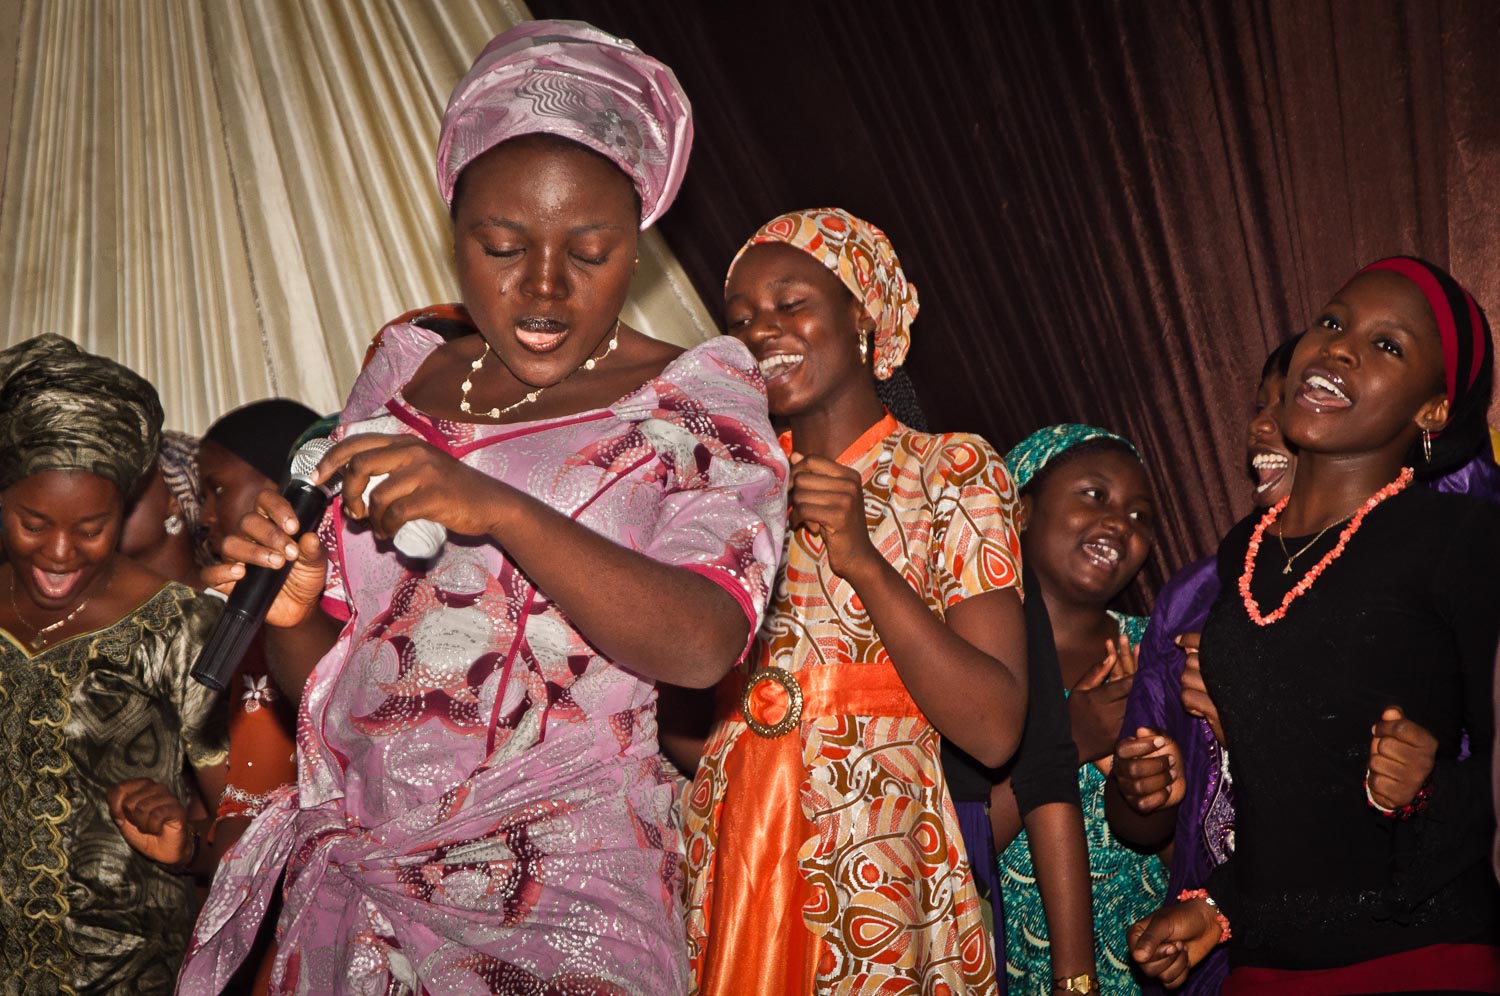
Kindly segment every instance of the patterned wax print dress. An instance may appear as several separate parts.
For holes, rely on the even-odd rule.
[[[1167,873],[1158,858],[1126,847],[1113,836],[1106,819],[1104,797],[1106,778],[1092,763],[1080,766],[1078,776],[1091,877],[1097,973],[1102,993],[1137,993],[1140,989],[1131,972],[1131,960],[1125,938],[1127,928],[1136,920],[1158,909],[1165,901]],[[1005,917],[1007,991],[1016,996],[1048,996],[1054,989],[1047,926],[1025,830],[998,857]],[[1143,617],[1112,613],[1133,645],[1140,643],[1149,620]]]
[[[995,993],[994,952],[941,768],[939,734],[913,704],[851,585],[832,573],[820,539],[802,529],[791,535],[770,613],[759,637],[757,674],[778,672],[802,690],[800,722],[777,740],[756,733],[738,707],[722,709],[686,804],[684,829],[688,866],[688,940],[698,991],[706,993]],[[961,600],[989,591],[1019,587],[1020,547],[1012,513],[1017,498],[1003,461],[983,439],[969,435],[931,435],[913,431],[888,414],[838,459],[863,476],[867,523],[875,546],[940,618]],[[763,748],[777,751],[784,774],[759,760]],[[768,825],[790,813],[796,824],[774,830]]]

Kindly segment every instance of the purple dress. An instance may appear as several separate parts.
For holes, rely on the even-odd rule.
[[[1180,703],[1180,686],[1187,655],[1172,640],[1181,633],[1201,631],[1219,591],[1214,557],[1205,558],[1176,573],[1160,590],[1149,625],[1138,649],[1138,669],[1127,703],[1121,737],[1129,737],[1141,726],[1159,730],[1175,740],[1182,752],[1186,793],[1177,813],[1167,891],[1169,903],[1184,889],[1202,888],[1210,873],[1233,850],[1233,809],[1226,757],[1205,720],[1188,715]],[[1190,975],[1181,992],[1187,994],[1218,993],[1228,971],[1226,947],[1218,946]],[[1161,992],[1160,986],[1146,984],[1142,991]]]
[[[216,993],[245,955],[283,867],[286,875],[273,990],[300,993],[681,993],[688,979],[680,901],[680,838],[669,817],[674,795],[657,746],[654,684],[602,656],[492,540],[453,536],[429,563],[408,562],[361,525],[345,522],[336,504],[321,533],[332,559],[326,599],[349,621],[304,688],[298,727],[299,782],[270,804],[224,861],[199,921],[181,980],[182,993]],[[763,382],[751,355],[735,339],[719,338],[678,357],[658,377],[608,408],[552,420],[499,426],[434,421],[405,402],[400,391],[442,339],[413,325],[393,325],[384,332],[341,417],[337,438],[362,432],[412,433],[618,542],[665,563],[684,566],[723,586],[745,610],[755,633],[778,565],[784,525],[786,465],[767,418]]]

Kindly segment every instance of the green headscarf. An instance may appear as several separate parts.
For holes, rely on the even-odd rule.
[[[164,414],[155,388],[136,373],[110,359],[87,352],[60,336],[45,333],[0,352],[0,491],[34,474],[54,470],[89,472],[114,482],[127,499],[156,459]]]
[[[1026,487],[1042,470],[1047,464],[1060,455],[1086,442],[1097,439],[1107,439],[1120,443],[1140,460],[1140,455],[1133,443],[1121,436],[1103,429],[1082,424],[1064,423],[1042,428],[1029,435],[1007,453],[1005,460],[1018,492]]]

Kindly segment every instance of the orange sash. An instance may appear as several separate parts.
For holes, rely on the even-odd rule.
[[[714,882],[699,990],[703,996],[742,996],[749,993],[813,994],[822,943],[804,924],[802,909],[816,898],[798,868],[798,851],[818,831],[804,815],[799,791],[808,774],[800,729],[770,740],[747,728],[737,739],[724,764],[725,799],[721,805],[713,870]],[[848,663],[815,667],[792,675],[803,694],[802,722],[839,715],[917,717],[922,715],[890,663]],[[783,717],[790,703],[786,689],[768,680],[754,687],[746,706],[757,720],[772,726]],[[739,707],[743,679],[722,684],[719,699],[721,713],[743,722]]]

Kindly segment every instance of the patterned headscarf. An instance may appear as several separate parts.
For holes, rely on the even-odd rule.
[[[105,357],[89,353],[60,336],[46,334],[29,339],[0,352],[0,476],[0,491],[36,473],[55,470],[86,471],[114,482],[123,497],[129,497],[157,457],[163,413],[155,388],[138,374]]]
[[[1472,296],[1444,269],[1419,258],[1396,256],[1378,260],[1361,269],[1360,274],[1376,270],[1387,270],[1405,277],[1416,285],[1428,302],[1440,334],[1444,359],[1446,392],[1451,409],[1455,409],[1474,386],[1484,365],[1485,357],[1493,347],[1487,320]]]
[[[158,461],[164,483],[179,509],[190,535],[196,535],[201,520],[202,496],[197,470],[198,438],[181,432],[167,430],[162,433]]]
[[[1138,449],[1128,439],[1103,429],[1081,424],[1056,424],[1035,431],[1010,450],[1005,459],[1018,491],[1026,488],[1048,463],[1064,453],[1084,443],[1098,439],[1108,439],[1121,444],[1140,460]]]
[[[579,21],[540,20],[522,23],[491,40],[451,95],[443,120],[437,154],[437,181],[442,198],[451,206],[457,177],[471,161],[507,139],[529,134],[550,134],[575,141],[609,158],[632,179],[642,201],[642,231],[656,221],[674,201],[685,173],[693,136],[690,105],[672,69],[641,52],[634,44]]]
[[[907,280],[889,238],[881,229],[838,208],[822,208],[786,213],[765,224],[742,246],[729,267],[729,273],[747,250],[756,245],[779,242],[803,250],[835,274],[861,304],[874,321],[874,371],[877,378],[885,381],[904,362],[910,345],[910,327],[919,310],[917,288]]]

